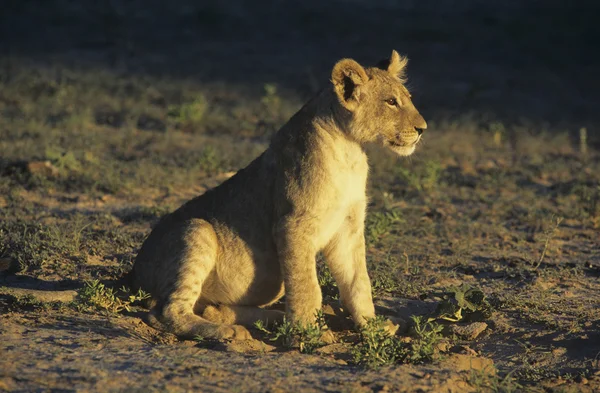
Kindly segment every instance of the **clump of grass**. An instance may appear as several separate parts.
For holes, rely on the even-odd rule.
[[[577,205],[580,215],[584,217],[596,218],[600,217],[600,185],[584,184],[580,183],[574,186],[572,191],[577,197],[579,201]]]
[[[491,133],[493,134],[493,145],[498,148],[502,146],[502,142],[506,134],[506,130],[503,124],[499,122],[494,122],[492,123],[491,123],[489,128]]]
[[[37,310],[41,310],[49,308],[47,304],[39,300],[31,294],[28,294],[23,296],[15,296],[13,301],[11,305],[16,309]]]
[[[433,361],[439,359],[439,352],[438,347],[443,338],[441,331],[443,330],[443,326],[434,322],[427,321],[421,317],[412,316],[412,318],[414,325],[414,337],[409,343],[404,352],[403,363],[409,363],[416,364]]]
[[[319,260],[317,264],[318,282],[324,297],[335,300],[339,298],[339,293],[338,289],[337,284],[329,269],[326,264],[323,260]]]
[[[487,367],[480,370],[472,369],[467,379],[467,382],[474,387],[477,393],[511,393],[519,391],[523,388],[512,376],[512,373],[508,373],[504,378],[499,377],[496,370]]]
[[[91,308],[112,313],[118,313],[122,311],[131,311],[131,307],[135,302],[147,299],[151,296],[140,289],[136,294],[129,294],[129,292],[124,286],[116,291],[112,288],[107,287],[97,279],[91,281],[85,281],[84,286],[78,292],[78,298],[83,308]]]
[[[404,222],[400,214],[399,210],[388,210],[390,211],[376,212],[371,213],[367,216],[365,228],[365,237],[367,244],[373,244],[380,240],[385,236],[392,232],[396,224]]]
[[[316,314],[316,323],[306,325],[298,323],[293,323],[284,317],[283,321],[275,325],[272,331],[267,328],[262,320],[256,321],[254,324],[255,328],[261,331],[267,335],[271,341],[280,341],[286,348],[298,347],[301,353],[312,354],[316,349],[325,345],[322,339],[322,336],[325,330],[325,322],[323,313],[319,310]]]
[[[369,320],[361,330],[361,341],[353,347],[352,352],[355,363],[369,368],[376,368],[397,363],[405,363],[418,364],[439,359],[439,352],[438,348],[443,338],[441,332],[444,327],[434,322],[427,321],[420,317],[412,317],[413,323],[413,336],[408,340],[404,341],[397,337],[391,336],[385,328],[387,322],[383,317],[379,316]]]
[[[396,278],[392,276],[384,274],[377,274],[373,275],[372,286],[372,291],[373,295],[377,295],[389,293],[393,292],[399,288],[399,284]]]
[[[353,359],[356,364],[373,369],[396,363],[402,357],[403,344],[395,337],[391,336],[385,328],[386,321],[383,317],[379,316],[369,320],[361,330],[361,339],[359,343],[352,348]]]
[[[203,95],[199,95],[191,101],[184,103],[181,105],[169,105],[167,113],[168,117],[175,121],[180,127],[185,128],[196,126],[202,123],[207,112],[208,106],[208,101]]]
[[[372,292],[374,296],[389,294],[399,295],[403,297],[416,298],[427,292],[426,277],[419,273],[420,269],[418,264],[410,262],[406,253],[403,254],[404,261],[400,261],[392,254],[391,249],[388,253],[381,257],[372,254],[367,256],[367,265],[372,284]]]
[[[539,260],[534,265],[534,269],[537,269],[542,263],[548,249],[549,244],[563,219],[562,217],[558,217],[552,220],[554,221],[552,228],[551,228],[547,231],[546,232],[546,238],[543,249],[542,249]]]
[[[73,151],[50,146],[46,148],[44,158],[48,161],[51,168],[56,171],[55,175],[49,176],[43,173],[22,173],[17,175],[15,180],[28,188],[39,189],[59,189],[71,192],[75,191],[92,193],[116,193],[127,186],[127,180],[123,177],[120,169],[115,161],[103,159],[96,156],[91,152],[79,150]]]
[[[465,321],[470,322],[488,319],[492,313],[492,307],[485,295],[479,288],[464,283],[459,286],[453,286],[439,296],[440,300],[433,316],[434,319],[441,319],[453,322]]]
[[[264,94],[261,99],[261,103],[264,107],[271,118],[276,118],[279,116],[281,107],[281,99],[278,94],[277,89],[277,85],[269,83],[264,85]]]
[[[401,182],[407,185],[409,189],[412,189],[420,193],[430,191],[437,187],[439,184],[443,169],[439,162],[430,160],[424,162],[421,166],[411,169],[401,166],[395,167],[395,173]]]
[[[74,215],[68,222],[51,224],[33,223],[22,220],[6,221],[0,224],[0,241],[2,245],[3,253],[16,259],[21,266],[31,270],[40,269],[63,261],[68,259],[72,262],[76,262],[82,258],[80,251],[82,240],[89,225],[89,223],[83,215]]]
[[[129,257],[134,248],[138,246],[145,234],[142,230],[134,230],[122,225],[112,214],[102,214],[86,215],[77,213],[63,217],[52,217],[53,221],[47,223],[33,222],[23,217],[0,220],[0,256],[12,258],[16,260],[21,269],[31,273],[57,271],[64,277],[81,272],[80,268],[85,265],[87,258],[91,255],[100,255],[104,258],[116,258],[123,260]]]
[[[121,220],[126,223],[135,222],[154,221],[165,215],[173,210],[173,207],[169,205],[159,206],[161,205],[152,205],[150,206],[141,206],[131,211],[126,212],[121,216]]]
[[[218,154],[216,150],[211,146],[206,146],[200,153],[198,164],[199,168],[204,171],[208,173],[212,173],[216,172],[218,168],[222,166],[223,163]]]

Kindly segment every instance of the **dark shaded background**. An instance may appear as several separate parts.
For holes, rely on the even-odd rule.
[[[258,1],[66,0],[5,0],[0,7],[1,76],[10,78],[11,68],[23,63],[81,68],[113,69],[123,73],[193,78],[207,84],[222,83],[253,91],[265,83],[274,83],[305,98],[325,82],[335,61],[342,57],[351,57],[366,64],[373,64],[394,48],[410,57],[409,78],[416,102],[427,118],[448,118],[469,114],[484,121],[525,122],[541,127],[548,126],[572,130],[587,126],[593,139],[600,106],[598,74],[600,62],[598,12],[600,8],[597,1],[420,1],[416,0],[398,1],[295,1],[273,0]]]

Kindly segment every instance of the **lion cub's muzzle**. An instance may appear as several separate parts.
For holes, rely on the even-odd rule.
[[[401,131],[396,134],[394,139],[388,140],[389,144],[394,147],[405,147],[415,145],[419,141],[422,134],[425,128],[419,128],[415,127],[413,131]]]

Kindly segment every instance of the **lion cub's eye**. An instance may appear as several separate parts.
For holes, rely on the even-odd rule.
[[[385,100],[386,103],[391,106],[399,106],[398,101],[394,98],[390,98]]]

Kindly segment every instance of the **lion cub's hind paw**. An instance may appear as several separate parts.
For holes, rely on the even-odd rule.
[[[253,339],[250,333],[244,326],[238,325],[221,325],[217,330],[217,339],[238,340],[249,340]]]

